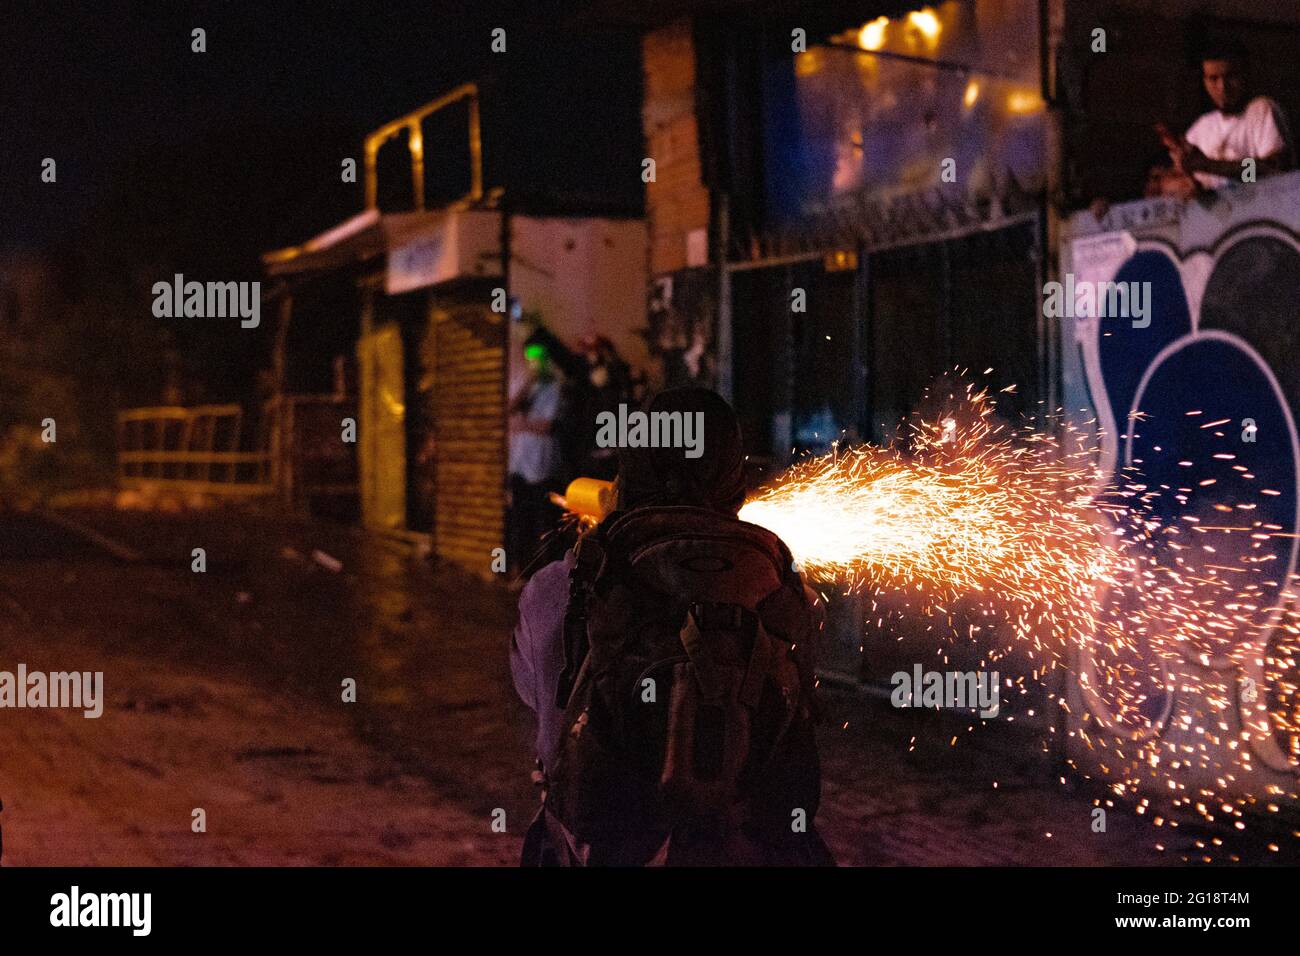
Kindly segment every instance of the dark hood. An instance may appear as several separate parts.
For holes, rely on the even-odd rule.
[[[743,502],[745,492],[743,444],[739,422],[731,406],[717,393],[704,388],[687,387],[667,390],[658,394],[644,409],[648,412],[681,412],[685,414],[703,413],[704,426],[702,455],[697,459],[686,458],[682,448],[624,448],[619,451],[618,508],[624,510],[651,505],[695,505],[735,514]]]

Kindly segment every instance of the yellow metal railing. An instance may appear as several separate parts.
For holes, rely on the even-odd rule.
[[[123,487],[155,486],[225,496],[253,496],[273,493],[270,454],[240,451],[243,409],[236,404],[185,407],[171,406],[128,409],[117,414],[118,458],[118,483]]]
[[[390,121],[367,136],[365,142],[366,184],[366,209],[376,209],[378,201],[377,161],[380,148],[403,131],[408,131],[407,147],[410,155],[415,210],[424,210],[424,151],[422,123],[429,115],[462,100],[468,100],[469,116],[468,137],[471,165],[471,190],[460,202],[478,202],[483,196],[482,154],[479,102],[479,92],[476,84],[467,83],[409,113]]]

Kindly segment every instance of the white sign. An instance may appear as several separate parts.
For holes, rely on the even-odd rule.
[[[687,236],[686,243],[686,266],[691,267],[699,267],[708,265],[708,254],[707,229],[699,228],[690,231]]]
[[[1115,231],[1076,239],[1071,244],[1071,273],[1076,287],[1083,287],[1085,282],[1095,288],[1101,284],[1113,281],[1119,269],[1133,254],[1137,247],[1137,243],[1128,231]],[[1089,316],[1076,314],[1076,318],[1085,319]]]
[[[385,286],[386,292],[390,294],[399,293],[432,285],[455,277],[457,273],[457,261],[453,243],[447,242],[443,233],[423,237],[389,252]]]

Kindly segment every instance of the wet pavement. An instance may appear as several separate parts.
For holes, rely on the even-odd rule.
[[[530,783],[532,715],[512,696],[506,654],[515,598],[504,587],[416,558],[400,545],[344,527],[230,510],[159,513],[84,509],[61,512],[57,522],[33,513],[0,512],[0,669],[103,670],[108,704],[97,721],[64,711],[0,710],[0,793],[6,864],[512,863],[536,800]],[[999,730],[974,736],[925,712],[900,712],[860,694],[826,686],[821,736],[825,784],[820,824],[840,863],[854,865],[1177,864],[1195,837],[1160,831],[1122,808],[1111,808],[1106,833],[1091,830],[1094,798],[1056,777],[1033,735]],[[205,809],[207,832],[192,832],[193,809]],[[205,549],[206,571],[192,571],[194,548]],[[356,681],[356,702],[342,700],[346,679]]]

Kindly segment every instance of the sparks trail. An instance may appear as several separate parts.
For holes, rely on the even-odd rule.
[[[1012,623],[1018,636],[1037,647],[1052,644],[1054,660],[1069,640],[1089,639],[1106,626],[1098,596],[1107,584],[1117,588],[1138,566],[1098,516],[1106,504],[1094,491],[1098,477],[1091,450],[1067,427],[1066,444],[1082,446],[1067,452],[1054,437],[1025,428],[1018,431],[995,417],[995,405],[988,393],[967,385],[955,408],[941,418],[912,425],[909,453],[898,447],[861,446],[800,463],[743,506],[741,517],[777,532],[811,579],[847,590],[918,594],[925,613],[948,612],[955,602],[971,600]]]
[[[1248,783],[1257,762],[1248,739],[1274,737],[1292,765],[1300,765],[1300,696],[1297,679],[1300,627],[1294,582],[1270,569],[1277,563],[1264,546],[1272,539],[1292,537],[1281,526],[1260,521],[1206,522],[1191,511],[1250,516],[1257,504],[1245,491],[1226,500],[1192,499],[1192,480],[1184,487],[1144,484],[1139,467],[1125,467],[1115,483],[1102,480],[1095,442],[1069,422],[1058,427],[1059,436],[1000,422],[988,392],[952,387],[946,411],[911,425],[906,446],[859,446],[799,463],[746,503],[740,517],[778,533],[812,581],[893,601],[908,594],[907,609],[946,623],[949,637],[977,640],[990,657],[1010,651],[1006,630],[1023,653],[1046,664],[1033,672],[1036,680],[1055,667],[1067,667],[1085,693],[1086,709],[1079,717],[1079,738],[1101,756],[1102,771],[1116,794],[1137,799],[1140,814],[1153,805],[1146,792],[1173,799],[1173,807],[1241,830],[1246,809],[1277,811],[1277,800],[1297,801],[1296,792],[1268,784],[1258,793]],[[1254,660],[1266,686],[1242,716],[1239,740],[1221,715],[1238,705],[1220,671],[1180,668],[1176,688],[1168,675],[1181,659],[1206,667],[1213,657],[1241,669]],[[1162,702],[1175,693],[1201,700],[1210,717],[1194,724],[1187,710],[1162,718]],[[1182,737],[1168,739],[1160,730],[1163,719],[1179,720]],[[1110,731],[1100,732],[1095,708],[1105,708]],[[1234,462],[1237,455],[1219,452],[1213,462]],[[1194,486],[1204,489],[1223,487],[1202,478]],[[971,613],[993,621],[971,626]],[[1153,814],[1157,826],[1177,821]],[[1255,477],[1234,463],[1243,480]]]

